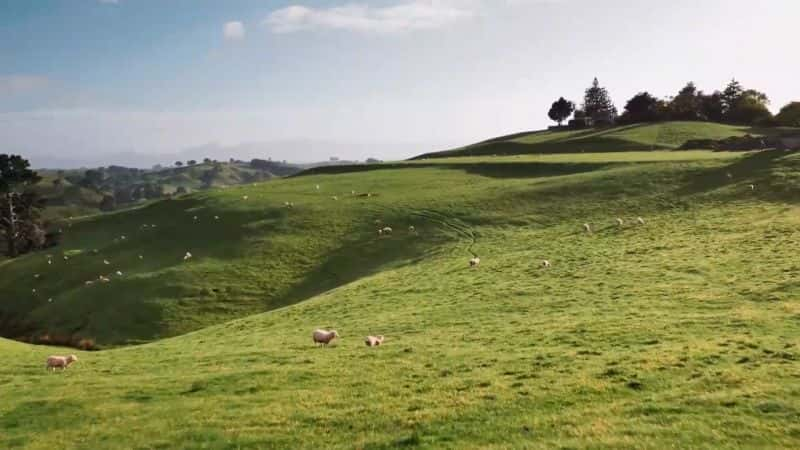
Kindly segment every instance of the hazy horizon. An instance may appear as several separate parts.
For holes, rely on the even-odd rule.
[[[675,94],[689,80],[706,92],[721,89],[732,78],[770,95],[772,111],[797,98],[796,75],[800,70],[793,33],[800,6],[796,1],[777,0],[753,9],[751,2],[722,0],[659,2],[528,0],[390,0],[370,1],[178,0],[167,2],[151,0],[10,0],[0,7],[0,152],[25,154],[37,167],[110,165],[134,161],[143,167],[177,158],[227,157],[199,152],[210,149],[278,159],[307,162],[335,156],[344,159],[398,159],[514,132],[547,127],[549,105],[561,95],[578,103],[595,75],[606,86],[620,111],[629,97],[643,90],[661,97]]]

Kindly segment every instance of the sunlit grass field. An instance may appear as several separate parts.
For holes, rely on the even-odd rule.
[[[450,159],[383,167],[351,173],[319,174],[197,194],[131,211],[74,222],[50,266],[42,253],[0,265],[1,310],[30,336],[63,333],[96,340],[102,346],[151,342],[96,352],[75,352],[80,360],[62,374],[44,370],[46,355],[73,351],[0,340],[0,448],[171,448],[639,448],[798,448],[800,438],[800,153],[780,153],[661,152]],[[314,347],[310,333],[319,326],[338,330],[341,337],[328,348]],[[367,349],[362,339],[368,334],[386,335],[384,346]],[[85,286],[86,279],[121,270],[109,283]],[[391,237],[376,234],[382,225],[394,228]],[[479,268],[467,267],[473,254],[481,257]]]

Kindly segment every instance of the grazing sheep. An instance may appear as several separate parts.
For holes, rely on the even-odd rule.
[[[124,235],[123,234],[120,238],[122,239],[120,240],[126,240],[126,236]]]
[[[551,267],[551,262],[550,264],[549,260],[543,260],[542,262],[542,266],[543,268],[547,268]]]
[[[316,190],[320,190],[320,185],[318,184],[316,185],[315,186]]]
[[[114,272],[117,273],[115,274],[119,276],[123,276],[123,273],[122,272],[118,270],[119,271]]]
[[[99,250],[95,249],[94,249],[90,252],[95,255],[99,254]]]
[[[750,184],[749,186],[750,190],[755,190],[755,186],[754,184]]]
[[[727,172],[726,175],[728,179],[732,179],[733,177],[733,175],[729,172]]]
[[[379,335],[377,336],[368,336],[365,338],[365,342],[366,346],[370,347],[374,347],[379,346],[383,343],[384,339],[384,335]]]
[[[356,191],[355,190],[351,190],[351,195],[356,195]]]
[[[62,356],[58,356],[54,355],[48,357],[46,361],[46,369],[55,371],[56,368],[60,368],[63,372],[71,363],[78,361],[77,357],[74,355]]]
[[[617,226],[621,227],[625,224],[624,223],[623,219],[619,218],[617,218],[615,219]]]
[[[34,277],[35,279],[39,279],[40,278],[40,274],[35,274]]]
[[[198,220],[198,216],[194,215],[196,216],[193,216],[193,220],[196,221]]]
[[[250,198],[246,195],[245,195],[241,198],[244,200],[248,200]]]
[[[645,222],[643,218],[642,217],[638,217],[637,220],[638,224],[643,225],[645,224]]]
[[[392,228],[387,226],[382,229],[383,233],[388,235],[392,234],[393,230]]]
[[[85,285],[88,286],[93,285],[94,283],[94,281],[90,280],[86,281],[85,280]]]
[[[312,334],[312,338],[315,344],[320,344],[327,345],[335,338],[339,338],[338,332],[335,330],[328,331],[321,329],[316,329]]]
[[[110,262],[109,261],[104,259],[103,261],[104,265],[110,265]]]
[[[335,201],[339,200],[338,199],[338,197],[336,196],[332,196],[331,199]]]
[[[215,215],[214,218],[214,220],[219,220],[219,216]]]
[[[102,275],[101,274],[98,278],[99,281],[105,283],[106,283],[110,282],[110,279]]]
[[[186,252],[186,253],[183,258],[184,261],[186,261],[192,258],[192,254],[190,252]]]
[[[69,260],[69,257],[65,255],[64,254],[63,258],[65,261]]]
[[[141,260],[143,260],[143,255],[138,255],[138,258]]]
[[[48,298],[48,302],[51,303],[53,302],[53,299],[52,298]]]
[[[586,223],[584,223],[583,226],[584,231],[588,233],[591,233],[591,228],[590,224]]]
[[[47,261],[48,265],[52,265],[52,261],[51,259],[47,259],[49,260]]]
[[[480,262],[480,258],[478,257],[474,257],[470,259],[469,262],[470,267],[475,267],[479,266]]]
[[[414,233],[416,232],[415,226],[411,225],[410,225],[408,229],[409,229],[409,232]]]
[[[383,229],[378,229],[378,235],[381,236],[383,235]]]
[[[156,225],[155,224],[151,224],[151,228],[156,228]]]
[[[32,290],[32,294],[36,295],[35,294],[37,293],[37,291],[34,287]]]

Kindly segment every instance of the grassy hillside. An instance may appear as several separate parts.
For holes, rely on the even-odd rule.
[[[205,193],[76,223],[65,241],[70,260],[33,255],[0,266],[1,307],[21,312],[38,327],[90,335],[106,344],[151,339],[197,328],[260,309],[277,309],[145,345],[95,352],[76,352],[81,361],[61,375],[43,371],[44,356],[59,350],[0,340],[4,363],[0,368],[0,448],[49,448],[56,439],[78,448],[655,448],[796,448],[800,444],[799,297],[800,153],[657,152],[604,155],[591,154],[445,160],[333,175],[314,175]],[[309,335],[316,326],[336,328],[343,338],[331,348],[314,348]],[[82,286],[85,278],[120,268],[125,274],[104,285]],[[370,350],[361,342],[365,334],[386,334],[386,345]],[[393,237],[377,238],[375,219],[395,228]],[[482,258],[480,268],[468,269],[467,262],[474,252]],[[369,197],[351,196],[350,190],[377,194]],[[593,234],[580,231],[585,221],[593,225]],[[191,262],[180,261],[185,251],[194,253]],[[143,223],[157,223],[157,229],[138,229]]]
[[[275,163],[279,173],[275,174],[264,168],[256,168],[245,162],[201,163],[196,165],[155,170],[145,170],[118,168],[116,170],[104,169],[104,179],[100,185],[90,188],[81,185],[80,181],[86,170],[43,170],[39,172],[44,179],[33,188],[48,200],[44,216],[45,220],[56,221],[72,217],[79,217],[97,213],[104,195],[115,195],[121,190],[133,191],[145,185],[160,186],[163,194],[174,194],[179,188],[189,193],[211,187],[227,187],[263,181],[299,171],[296,167]],[[117,200],[119,209],[140,206],[148,201],[144,198],[136,200]]]
[[[522,133],[500,137],[464,147],[447,151],[424,154],[414,159],[420,159],[463,156],[589,152],[615,152],[667,149],[677,149],[689,140],[708,139],[720,139],[748,134],[755,135],[769,135],[791,132],[800,133],[800,130],[780,129],[757,129],[749,127],[703,122],[666,122],[620,126],[607,129],[593,129],[562,131],[542,131]]]

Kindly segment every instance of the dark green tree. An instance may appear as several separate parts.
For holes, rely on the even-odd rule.
[[[734,107],[741,97],[744,91],[740,83],[736,80],[732,79],[723,91],[721,97],[723,108],[723,115],[727,115]]]
[[[781,108],[776,118],[777,123],[782,126],[793,127],[800,127],[800,102],[792,102]]]
[[[99,207],[100,210],[106,212],[112,211],[116,209],[116,201],[113,195],[104,195],[100,204]]]
[[[617,111],[606,88],[600,86],[597,78],[595,77],[591,87],[587,88],[585,92],[583,107],[582,109],[588,117],[592,117],[597,114],[607,114],[615,118]]]
[[[700,111],[704,121],[705,120],[715,122],[722,122],[724,119],[725,107],[721,92],[716,91],[710,95],[704,95],[700,96]]]
[[[25,238],[23,229],[30,228],[38,224],[32,223],[38,219],[38,212],[43,206],[33,195],[25,192],[25,188],[39,182],[41,178],[38,174],[30,169],[29,161],[18,155],[0,154],[0,228],[3,232],[3,236],[6,242],[6,252],[9,257],[15,257],[19,254],[18,247],[19,242]]]
[[[693,82],[688,82],[671,101],[670,104],[671,118],[675,120],[684,120],[695,121],[702,119],[701,110],[701,104],[702,92],[699,92]]]
[[[661,101],[647,92],[641,92],[633,97],[626,103],[624,111],[620,119],[627,123],[631,123],[652,122],[661,120],[659,108]]]
[[[562,122],[568,118],[572,114],[575,109],[575,104],[572,102],[567,100],[563,97],[561,97],[552,104],[550,109],[548,113],[548,117],[552,120],[557,122],[560,127]]]

